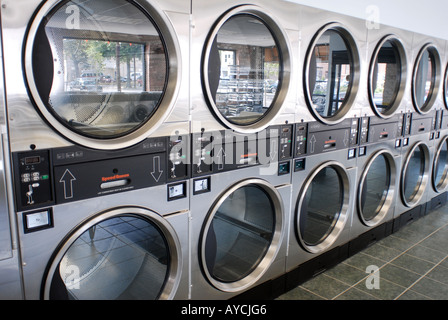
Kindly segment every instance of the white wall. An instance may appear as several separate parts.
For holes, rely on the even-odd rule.
[[[417,32],[444,39],[448,39],[448,0],[286,0],[293,2],[328,10],[364,19],[370,19],[373,17],[378,17],[379,23]]]

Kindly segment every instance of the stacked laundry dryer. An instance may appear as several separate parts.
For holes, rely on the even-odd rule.
[[[293,125],[296,99],[295,80],[293,65],[298,48],[299,36],[297,21],[297,6],[284,2],[281,6],[265,0],[253,1],[250,5],[240,1],[211,1],[193,0],[192,5],[192,36],[191,85],[202,90],[192,91],[191,126],[192,130],[191,199],[191,299],[220,299],[256,297],[273,297],[283,290],[283,280],[278,280],[285,272],[286,249],[290,209],[290,180],[293,139]]]
[[[8,129],[11,165],[7,173],[12,179],[9,206],[17,236],[24,299],[188,299],[188,217],[189,211],[187,162],[189,125],[188,118],[188,34],[190,5],[171,1],[149,3],[145,1],[35,1],[6,2],[2,6],[2,31],[4,42],[5,79]]]
[[[271,299],[324,271],[447,202],[448,182],[448,42],[387,25],[368,27],[365,20],[288,1],[194,0],[24,0],[1,2],[0,123],[0,298],[9,299]]]
[[[291,215],[288,248],[286,285],[289,289],[334,265],[348,256],[348,247],[355,197],[357,149],[362,107],[357,98],[361,93],[362,78],[366,65],[364,53],[366,46],[365,41],[357,41],[365,38],[365,30],[362,26],[363,21],[311,8],[304,8],[301,13],[301,24],[302,38],[299,69],[302,76],[299,87],[304,89],[299,95],[294,136],[295,140],[292,179]]]
[[[399,192],[399,183],[401,163],[403,124],[405,117],[407,102],[406,96],[408,73],[409,68],[407,54],[412,46],[412,34],[386,26],[382,26],[377,29],[369,29],[367,33],[369,45],[369,61],[367,94],[364,103],[366,111],[363,111],[360,126],[359,146],[357,156],[358,177],[356,191],[356,201],[350,234],[350,242],[349,255],[353,254],[390,234],[393,228],[393,221],[396,203]]]

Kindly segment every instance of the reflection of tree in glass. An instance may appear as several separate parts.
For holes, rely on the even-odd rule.
[[[64,44],[64,51],[68,59],[72,61],[73,66],[75,70],[75,79],[80,77],[83,69],[89,69],[99,75],[104,71],[105,61],[107,59],[115,60],[116,64],[115,69],[115,78],[118,91],[121,91],[122,82],[126,82],[126,87],[136,86],[137,78],[136,71],[136,60],[142,61],[142,57],[144,49],[144,45],[140,44],[94,40],[72,39],[65,39]],[[122,62],[126,63],[126,78],[120,74],[121,70],[120,66]],[[133,78],[131,78],[131,62],[134,70]]]

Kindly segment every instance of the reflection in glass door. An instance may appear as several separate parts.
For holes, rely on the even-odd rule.
[[[347,51],[333,51],[332,54],[332,62],[330,86],[330,92],[329,99],[330,97],[329,107],[326,111],[325,117],[328,117],[332,115],[337,113],[344,101],[347,93],[349,83],[351,82],[350,77],[350,64],[349,57]]]
[[[180,256],[180,245],[175,231],[164,218],[153,212],[142,208],[131,207],[114,209],[93,217],[77,228],[65,238],[55,253],[47,271],[43,295],[43,299],[60,300],[143,300],[168,299],[175,294],[180,280],[182,260]]]
[[[167,79],[169,70],[166,46],[158,27],[143,9],[132,2],[121,0],[89,0],[85,1],[63,1],[45,16],[38,28],[33,40],[30,59],[33,64],[27,79],[36,87],[38,95],[34,97],[43,114],[53,117],[71,131],[85,137],[97,139],[113,139],[127,136],[142,127],[156,112],[161,103],[164,92],[167,88]]]
[[[350,186],[348,173],[342,165],[334,161],[330,161],[319,166],[309,175],[297,199],[296,220],[296,228],[298,240],[307,251],[314,253],[318,253],[332,245],[344,228],[347,218],[350,194],[349,190]]]
[[[224,291],[235,291],[249,285],[258,279],[267,269],[275,255],[278,245],[282,223],[282,205],[277,191],[261,180],[246,180],[234,186],[218,199],[205,222],[201,242],[201,252],[203,269],[208,280],[216,287]]]
[[[307,87],[306,91],[308,102],[312,112],[318,117],[322,119],[335,119],[344,115],[348,110],[343,106],[347,104],[355,79],[353,73],[355,72],[354,67],[355,62],[353,54],[354,47],[350,45],[349,36],[347,32],[335,28],[326,30],[319,36],[313,45],[308,56],[306,65]]]
[[[437,152],[435,156],[433,170],[433,186],[437,192],[441,192],[445,190],[448,184],[448,144],[447,137],[445,137],[440,144]]]

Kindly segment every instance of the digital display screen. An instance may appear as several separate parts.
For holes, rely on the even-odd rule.
[[[42,161],[41,160],[40,156],[32,156],[34,157],[29,157],[25,158],[25,164],[27,165],[38,164]]]
[[[181,183],[177,184],[168,186],[168,200],[172,200],[185,197],[186,195],[186,187],[185,183]]]

